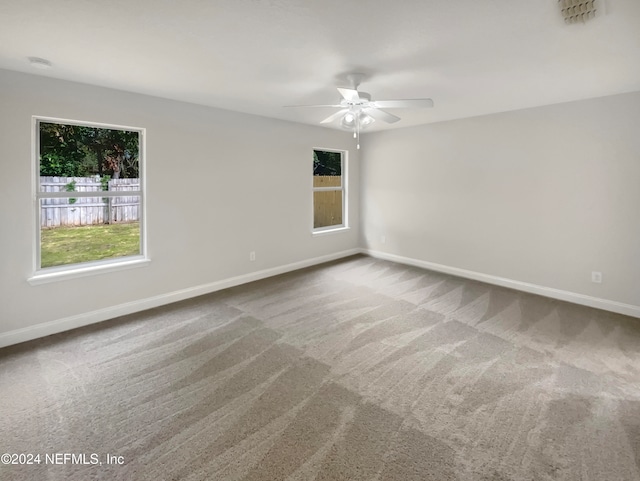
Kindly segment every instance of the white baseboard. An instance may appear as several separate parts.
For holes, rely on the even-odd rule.
[[[206,294],[254,281],[339,259],[361,253],[372,257],[462,277],[574,303],[630,316],[640,318],[640,306],[631,305],[605,299],[597,298],[576,293],[495,276],[373,250],[357,248],[246,274],[153,297],[114,306],[6,332],[0,334],[0,348],[100,322],[122,316]]]
[[[362,248],[361,252],[372,257],[453,275],[513,289],[586,306],[609,311],[634,317],[640,318],[640,306],[632,305],[557,289],[495,276],[430,262]]]
[[[189,288],[93,311],[6,332],[0,334],[0,348],[100,322],[110,319],[210,293],[231,287],[316,265],[357,254],[363,251],[358,248],[352,249],[288,264]]]

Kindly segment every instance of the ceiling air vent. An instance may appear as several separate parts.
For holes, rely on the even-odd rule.
[[[558,0],[565,23],[569,24],[576,23],[583,23],[595,17],[597,10],[597,0]]]

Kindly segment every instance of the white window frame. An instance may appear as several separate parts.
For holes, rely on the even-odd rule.
[[[146,132],[145,128],[40,116],[32,116],[32,196],[34,213],[33,232],[33,274],[27,279],[30,284],[35,285],[55,281],[144,266],[150,262],[147,253],[145,158],[146,150]],[[96,192],[41,192],[40,185],[40,122],[93,127],[115,130],[132,131],[138,132],[139,138],[138,166],[140,183],[140,189],[135,191],[127,191],[127,195],[138,196],[140,200],[139,212],[140,240],[140,254],[109,259],[41,268],[41,209],[40,200],[46,198],[63,198],[96,197]],[[121,196],[122,192],[114,191],[100,192],[100,197],[114,197]]]
[[[311,183],[311,229],[313,236],[341,232],[349,229],[348,214],[348,151],[339,149],[315,147],[311,151],[319,151],[332,152],[341,154],[341,187],[315,187],[313,184],[313,170],[312,168]],[[314,227],[315,221],[315,198],[314,193],[323,191],[342,191],[342,224],[317,228]],[[311,156],[312,163],[313,168],[313,156]]]

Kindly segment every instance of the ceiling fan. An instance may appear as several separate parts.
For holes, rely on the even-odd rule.
[[[325,124],[340,120],[340,125],[346,129],[353,130],[354,137],[357,141],[357,148],[360,148],[359,140],[360,130],[365,128],[377,120],[389,123],[395,123],[401,118],[382,109],[387,108],[391,109],[400,108],[422,108],[433,107],[433,100],[428,98],[420,99],[386,100],[379,100],[373,101],[370,94],[357,90],[364,76],[363,74],[355,73],[347,76],[353,88],[336,88],[342,97],[338,104],[326,105],[299,105],[286,107],[326,107],[341,108],[336,112],[319,123]]]

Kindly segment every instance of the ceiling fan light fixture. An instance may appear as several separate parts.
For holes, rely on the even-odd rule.
[[[362,127],[365,127],[371,124],[375,121],[375,119],[369,115],[363,112],[361,112],[359,118],[360,123]]]
[[[352,114],[350,118],[346,117],[350,114],[346,114],[342,119],[341,124],[342,127],[346,129],[353,129],[355,126],[355,118]]]

